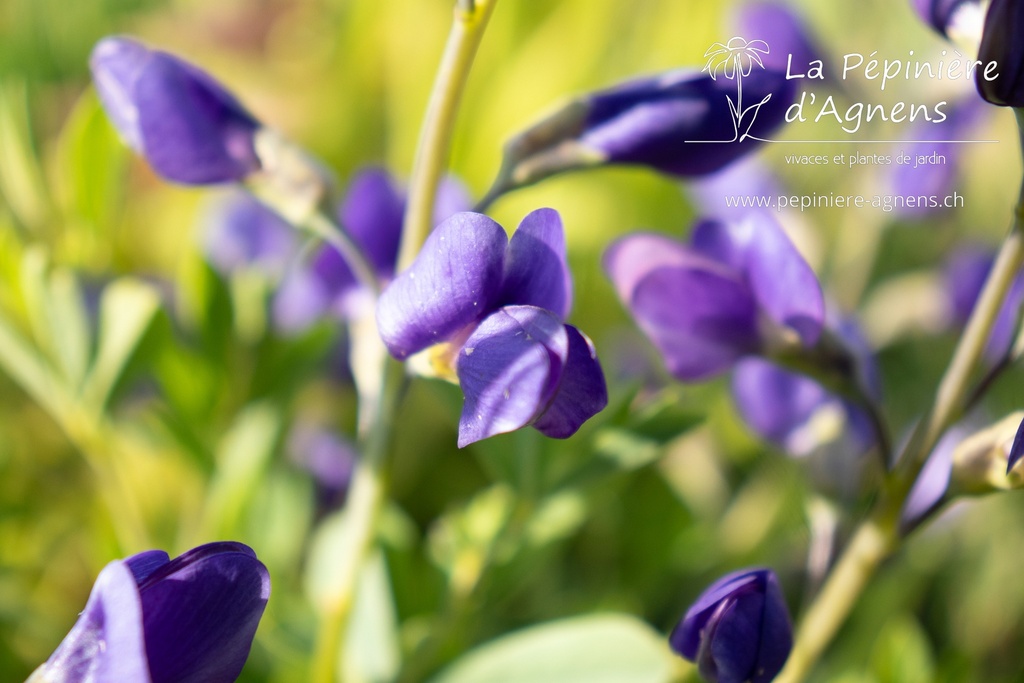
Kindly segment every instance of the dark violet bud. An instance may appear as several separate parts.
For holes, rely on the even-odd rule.
[[[286,332],[301,332],[326,314],[344,319],[356,318],[372,301],[341,254],[332,245],[322,245],[308,262],[288,273],[272,304],[275,327]],[[381,281],[386,282],[393,278],[398,251],[406,202],[405,191],[385,168],[369,167],[358,172],[353,178],[337,211],[339,221],[366,256]],[[441,181],[435,205],[435,224],[470,205],[469,195],[459,180],[449,177]]]
[[[109,563],[98,576],[85,608],[75,625],[47,662],[30,677],[29,683],[231,683],[236,680],[248,656],[251,644],[270,593],[270,577],[251,549],[239,543],[219,542],[199,546],[172,560],[162,551],[149,551]]]
[[[564,230],[557,211],[542,208],[525,217],[510,241],[499,224],[479,213],[457,213],[433,230],[411,267],[397,276],[382,294],[377,305],[377,326],[390,354],[401,359],[425,360],[428,373],[459,380],[465,399],[459,427],[459,447],[529,425],[553,438],[567,438],[608,403],[604,376],[591,341],[576,328],[563,322],[572,305],[572,281],[566,260]]]
[[[912,0],[912,5],[920,17],[935,30],[947,37],[955,39],[959,35],[969,35],[977,30],[972,26],[980,21],[982,3],[978,0]]]
[[[620,297],[644,333],[660,351],[669,371],[681,381],[702,381],[730,369],[740,357],[757,354],[770,355],[775,350],[813,347],[822,332],[825,316],[823,295],[815,274],[776,223],[766,214],[751,213],[736,222],[703,221],[694,230],[689,245],[661,235],[639,233],[620,238],[607,249],[603,264]]]
[[[96,45],[91,55],[90,64],[98,94],[109,117],[124,140],[147,159],[157,173],[170,181],[192,185],[238,182],[261,168],[254,147],[254,137],[260,125],[224,87],[200,69],[168,53],[151,49],[128,37],[106,37]]]
[[[951,324],[962,327],[967,321],[980,295],[995,258],[994,252],[980,245],[966,245],[954,251],[948,259],[944,271],[944,280],[948,294]],[[1024,276],[1019,275],[1013,282],[993,325],[985,350],[985,356],[994,363],[1009,351],[1015,335],[1018,318],[1024,299]]]
[[[247,193],[240,191],[233,191],[218,200],[207,214],[204,221],[203,249],[209,261],[217,271],[226,276],[241,269],[253,268],[279,278],[298,249],[298,234],[285,220]]]
[[[749,569],[730,574],[713,583],[694,603],[670,635],[670,645],[675,652],[697,664],[700,674],[711,683],[768,683],[780,672],[792,648],[792,630],[789,612],[774,572],[768,569]]]
[[[1024,107],[1024,43],[1020,40],[1024,32],[1024,5],[1018,0],[992,0],[987,12],[978,57],[979,65],[975,72],[975,78],[979,91],[984,99],[993,104],[1003,106]],[[988,69],[989,64],[994,62],[996,66],[991,73]]]

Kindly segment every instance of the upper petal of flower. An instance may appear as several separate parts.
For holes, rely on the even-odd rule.
[[[181,555],[149,575],[139,587],[141,597],[146,647],[153,683],[231,683],[236,680],[247,658],[254,635],[270,593],[269,573],[250,548],[239,543],[219,542],[198,547]]]
[[[402,358],[448,339],[452,335],[492,310],[501,290],[507,237],[502,227],[484,215],[466,212],[452,216],[432,232],[411,267],[396,277],[381,295],[377,308],[377,324],[382,338],[392,355]]]
[[[776,324],[795,331],[804,346],[812,346],[820,335],[825,319],[824,297],[816,275],[775,221],[764,213],[750,213],[738,222],[704,221],[695,230],[692,240],[695,249],[717,260],[743,272],[760,309]]]
[[[56,683],[122,683],[126,681],[151,683],[143,635],[143,616],[139,593],[132,569],[126,561],[114,561],[107,565],[97,578],[85,608],[74,626],[44,666],[44,680]],[[148,565],[149,557],[138,565]]]
[[[565,326],[553,313],[531,306],[506,306],[487,316],[467,339],[458,355],[456,369],[465,398],[459,429],[459,448],[491,436],[516,430],[531,423],[550,402],[558,387],[569,352],[569,338]]]
[[[388,171],[377,166],[360,170],[351,181],[338,211],[341,223],[363,250],[379,274],[386,278],[393,276],[400,239],[405,202],[404,193],[398,186]]]
[[[145,579],[155,571],[169,562],[171,557],[163,550],[149,550],[134,555],[124,559],[124,562],[132,572],[137,584],[141,584]]]
[[[552,438],[567,438],[573,435],[584,422],[605,408],[608,402],[607,390],[603,372],[592,343],[589,339],[573,326],[565,325],[568,341],[568,356],[562,371],[557,391],[545,410],[533,423],[533,427]]]
[[[504,305],[520,304],[536,306],[550,311],[563,320],[568,316],[572,302],[572,280],[566,259],[566,243],[562,222],[558,212],[552,209],[538,209],[527,215],[520,224],[510,240],[505,263],[504,282],[499,304]]]

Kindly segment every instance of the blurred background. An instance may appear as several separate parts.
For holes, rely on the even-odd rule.
[[[302,681],[314,638],[316,598],[331,567],[331,519],[341,502],[355,416],[343,324],[328,316],[298,333],[281,333],[268,321],[267,302],[281,274],[253,268],[227,272],[212,265],[206,246],[224,191],[175,187],[160,180],[116,138],[89,83],[88,54],[100,36],[125,32],[200,64],[233,90],[256,116],[323,159],[344,185],[362,166],[384,165],[404,183],[451,14],[450,0],[89,0],[5,0],[0,6],[0,349],[20,370],[0,369],[0,679],[19,682],[48,657],[78,616],[98,571],[112,559],[157,546],[175,554],[205,541],[226,538],[250,544],[272,572],[273,593],[242,681]],[[700,209],[691,185],[643,169],[609,168],[556,177],[498,200],[491,213],[509,232],[534,207],[554,206],[566,223],[577,298],[570,320],[593,338],[609,380],[610,407],[565,443],[522,432],[455,449],[460,390],[437,380],[414,381],[399,418],[381,546],[359,615],[360,681],[423,681],[472,648],[520,628],[574,615],[616,611],[635,615],[665,635],[706,584],[737,566],[766,565],[778,570],[795,617],[816,585],[810,550],[842,542],[871,497],[871,477],[856,485],[866,456],[845,453],[793,458],[757,438],[737,416],[727,378],[689,387],[673,382],[618,302],[599,262],[609,240],[640,227],[684,238]],[[959,333],[943,268],[964,244],[994,250],[1008,225],[1021,171],[1011,112],[983,108],[965,135],[1002,144],[963,146],[949,161],[964,208],[920,215],[824,208],[778,215],[839,305],[857,314],[880,363],[885,411],[897,441],[927,405]],[[1024,496],[1005,494],[954,506],[884,565],[814,679],[836,683],[1024,680],[1024,583],[1018,579]],[[516,2],[499,2],[469,81],[454,140],[451,169],[478,198],[495,177],[504,140],[570,96],[679,66],[702,67],[707,46],[732,36],[740,3],[679,0]],[[949,47],[902,2],[790,2],[832,66],[848,52],[931,58]],[[803,167],[784,163],[794,146],[767,145],[755,160],[789,194],[886,193],[892,168]],[[976,99],[971,81],[902,83],[882,93],[863,80],[821,88],[842,103]],[[1021,371],[1005,372],[972,419],[980,427],[1024,405]],[[908,129],[874,121],[857,134],[866,139],[898,139]],[[830,138],[834,130],[782,129],[778,138]],[[850,153],[824,143],[800,146],[800,154]]]

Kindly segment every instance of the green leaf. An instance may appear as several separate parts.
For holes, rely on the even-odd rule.
[[[345,673],[343,680],[353,683],[383,683],[393,680],[400,667],[400,654],[397,619],[386,565],[382,553],[378,551],[368,557],[363,567],[350,625],[347,631],[347,643],[343,651],[349,655],[344,659]]]
[[[282,424],[281,417],[278,410],[270,404],[258,403],[248,407],[239,414],[231,428],[225,436],[217,453],[217,468],[210,489],[204,527],[205,535],[211,538],[234,538],[277,443]]]
[[[49,201],[38,156],[33,147],[29,115],[27,90],[22,83],[0,82],[0,193],[20,223],[35,230],[41,229],[49,211]]]
[[[628,615],[606,614],[572,618],[532,627],[488,643],[470,652],[433,679],[432,683],[593,683],[669,683],[675,664],[665,638],[641,621]]]
[[[935,680],[935,667],[933,653],[926,634],[916,620],[908,614],[898,614],[889,619],[881,630],[875,643],[871,658],[871,669],[880,683],[930,683]]]
[[[105,405],[113,388],[153,320],[160,306],[159,294],[149,285],[133,278],[123,278],[108,285],[103,292],[100,303],[98,343],[96,356],[83,387],[83,399],[88,406],[99,408]]]

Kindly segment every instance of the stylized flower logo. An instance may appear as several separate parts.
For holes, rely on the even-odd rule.
[[[735,102],[728,96],[734,127],[734,137],[730,140],[721,142],[740,142],[751,136],[750,131],[760,107],[771,98],[770,93],[759,102],[744,109],[743,104],[743,78],[751,75],[755,62],[761,69],[765,68],[761,56],[769,53],[769,45],[763,40],[748,40],[736,35],[724,44],[717,41],[703,54],[707,61],[702,71],[707,72],[716,81],[719,70],[729,80],[735,79],[737,86],[737,97]]]

